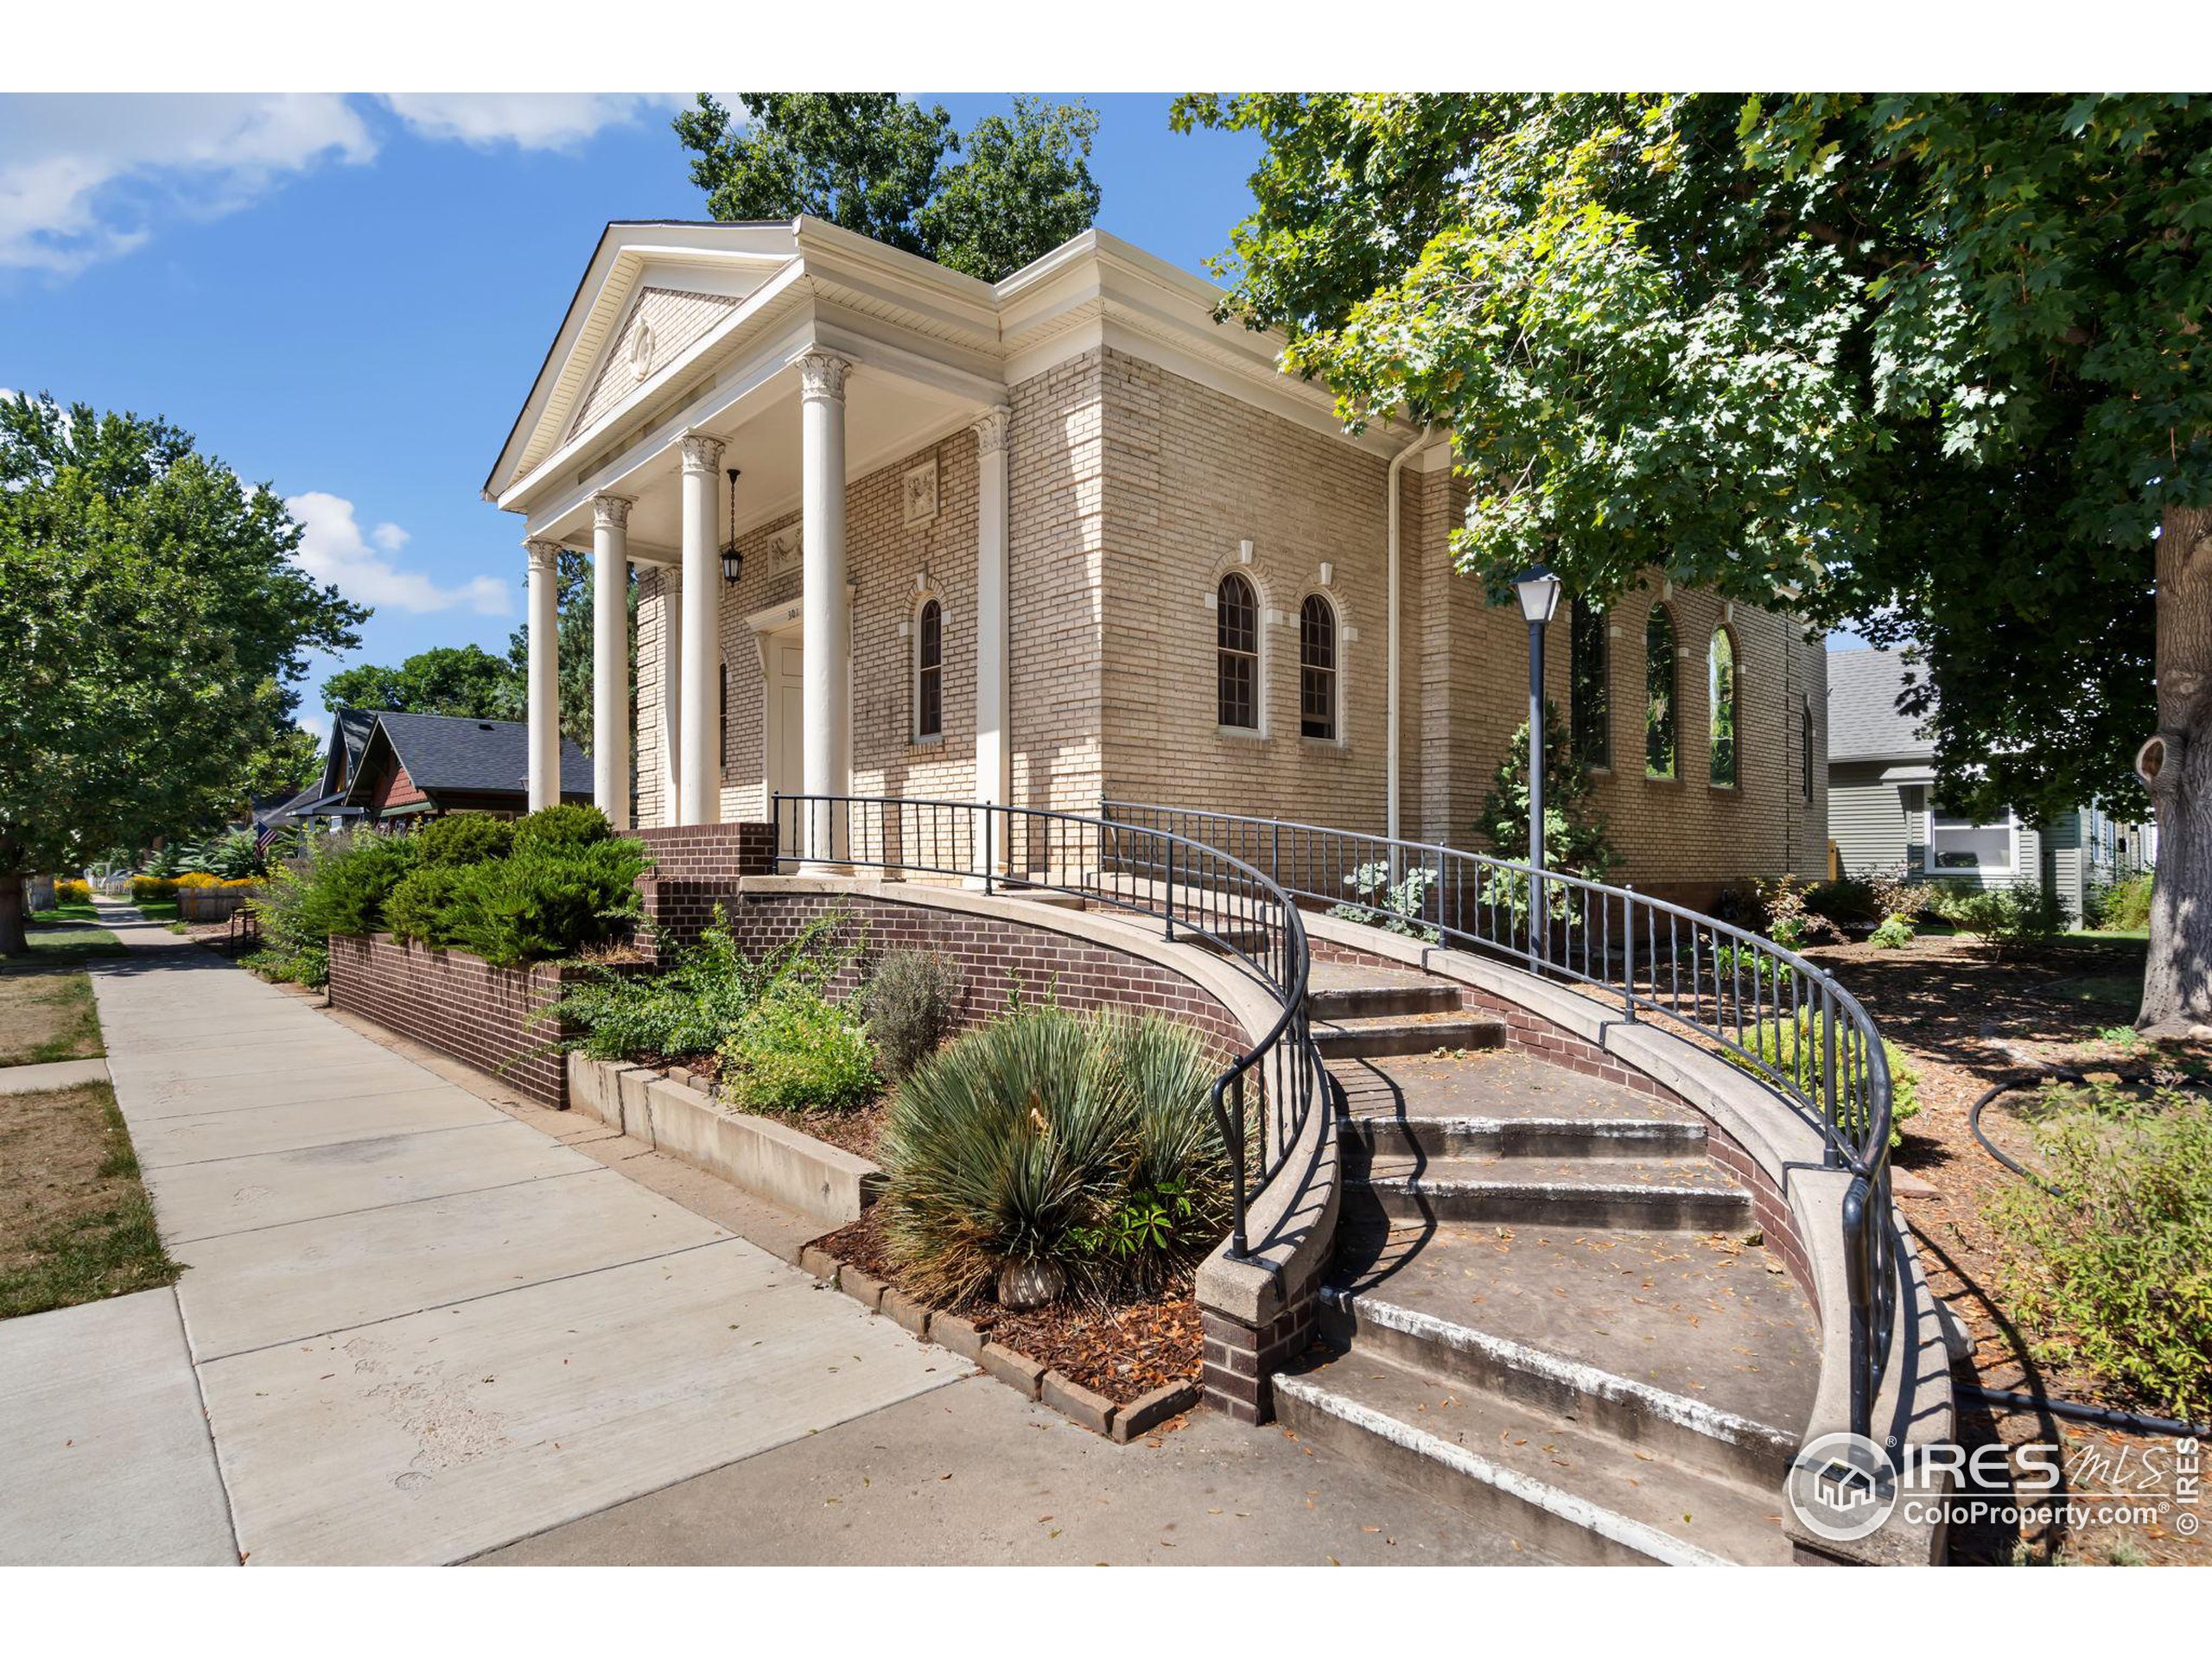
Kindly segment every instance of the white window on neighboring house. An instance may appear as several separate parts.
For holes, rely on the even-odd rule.
[[[2007,875],[2017,871],[2019,825],[2016,818],[1980,824],[1936,803],[1928,810],[1926,829],[1926,870],[1936,876]]]

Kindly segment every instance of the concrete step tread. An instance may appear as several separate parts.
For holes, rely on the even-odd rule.
[[[1341,1062],[1361,1057],[1390,1057],[1480,1051],[1502,1047],[1507,1038],[1506,1022],[1494,1015],[1440,1010],[1361,1018],[1314,1017],[1312,1028],[1315,1043],[1325,1058]]]
[[[1702,1128],[1704,1121],[1687,1106],[1570,1070],[1516,1050],[1493,1049],[1441,1057],[1427,1054],[1331,1062],[1331,1070],[1344,1090],[1349,1109],[1355,1117],[1389,1116],[1420,1118],[1587,1117],[1595,1120],[1632,1120]]]
[[[1806,1295],[1766,1249],[1726,1235],[1440,1222],[1389,1224],[1371,1212],[1341,1231],[1332,1287],[1357,1301],[1452,1331],[1465,1331],[1598,1371],[1795,1437],[1810,1417],[1820,1371],[1819,1321]]]
[[[1473,1487],[1497,1491],[1604,1539],[1622,1552],[1677,1564],[1787,1563],[1791,1553],[1781,1527],[1782,1495],[1700,1472],[1538,1409],[1354,1351],[1274,1379],[1278,1412],[1298,1431],[1357,1453],[1358,1435],[1372,1436]]]
[[[1559,1186],[1633,1193],[1637,1191],[1726,1194],[1742,1192],[1725,1170],[1703,1155],[1671,1156],[1662,1154],[1621,1157],[1538,1157],[1464,1154],[1442,1156],[1378,1149],[1370,1154],[1353,1179],[1371,1186],[1397,1186],[1436,1191],[1473,1186]]]

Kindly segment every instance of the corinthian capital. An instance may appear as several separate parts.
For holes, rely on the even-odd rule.
[[[626,528],[630,510],[633,504],[632,499],[613,495],[600,495],[593,499],[594,528],[601,530],[621,530]]]
[[[976,436],[979,454],[988,455],[1001,451],[1005,446],[1008,427],[1008,412],[1003,406],[987,410],[972,426]]]
[[[524,544],[532,572],[553,573],[557,570],[557,559],[562,548],[559,543],[543,540],[527,540]]]
[[[683,471],[693,474],[714,474],[720,469],[726,446],[722,440],[699,434],[683,436],[681,442]]]
[[[820,400],[842,401],[845,395],[845,377],[850,363],[846,359],[829,353],[810,352],[799,359],[804,398],[810,401]]]

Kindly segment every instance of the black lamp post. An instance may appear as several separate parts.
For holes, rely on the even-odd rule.
[[[1538,564],[1515,579],[1514,585],[1529,632],[1529,764],[1530,823],[1529,863],[1531,872],[1529,901],[1530,951],[1537,954],[1542,899],[1541,880],[1545,866],[1544,803],[1544,629],[1555,613],[1562,583],[1546,566]]]
[[[728,536],[721,551],[721,570],[726,584],[735,585],[741,579],[743,558],[738,548],[734,530],[734,493],[741,469],[733,467],[726,469],[728,484]]]

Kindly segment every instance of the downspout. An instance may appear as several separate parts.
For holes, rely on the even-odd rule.
[[[1393,456],[1387,469],[1387,615],[1386,727],[1386,839],[1401,840],[1401,789],[1400,762],[1402,680],[1401,471],[1406,462],[1431,440],[1432,428],[1427,425]]]

